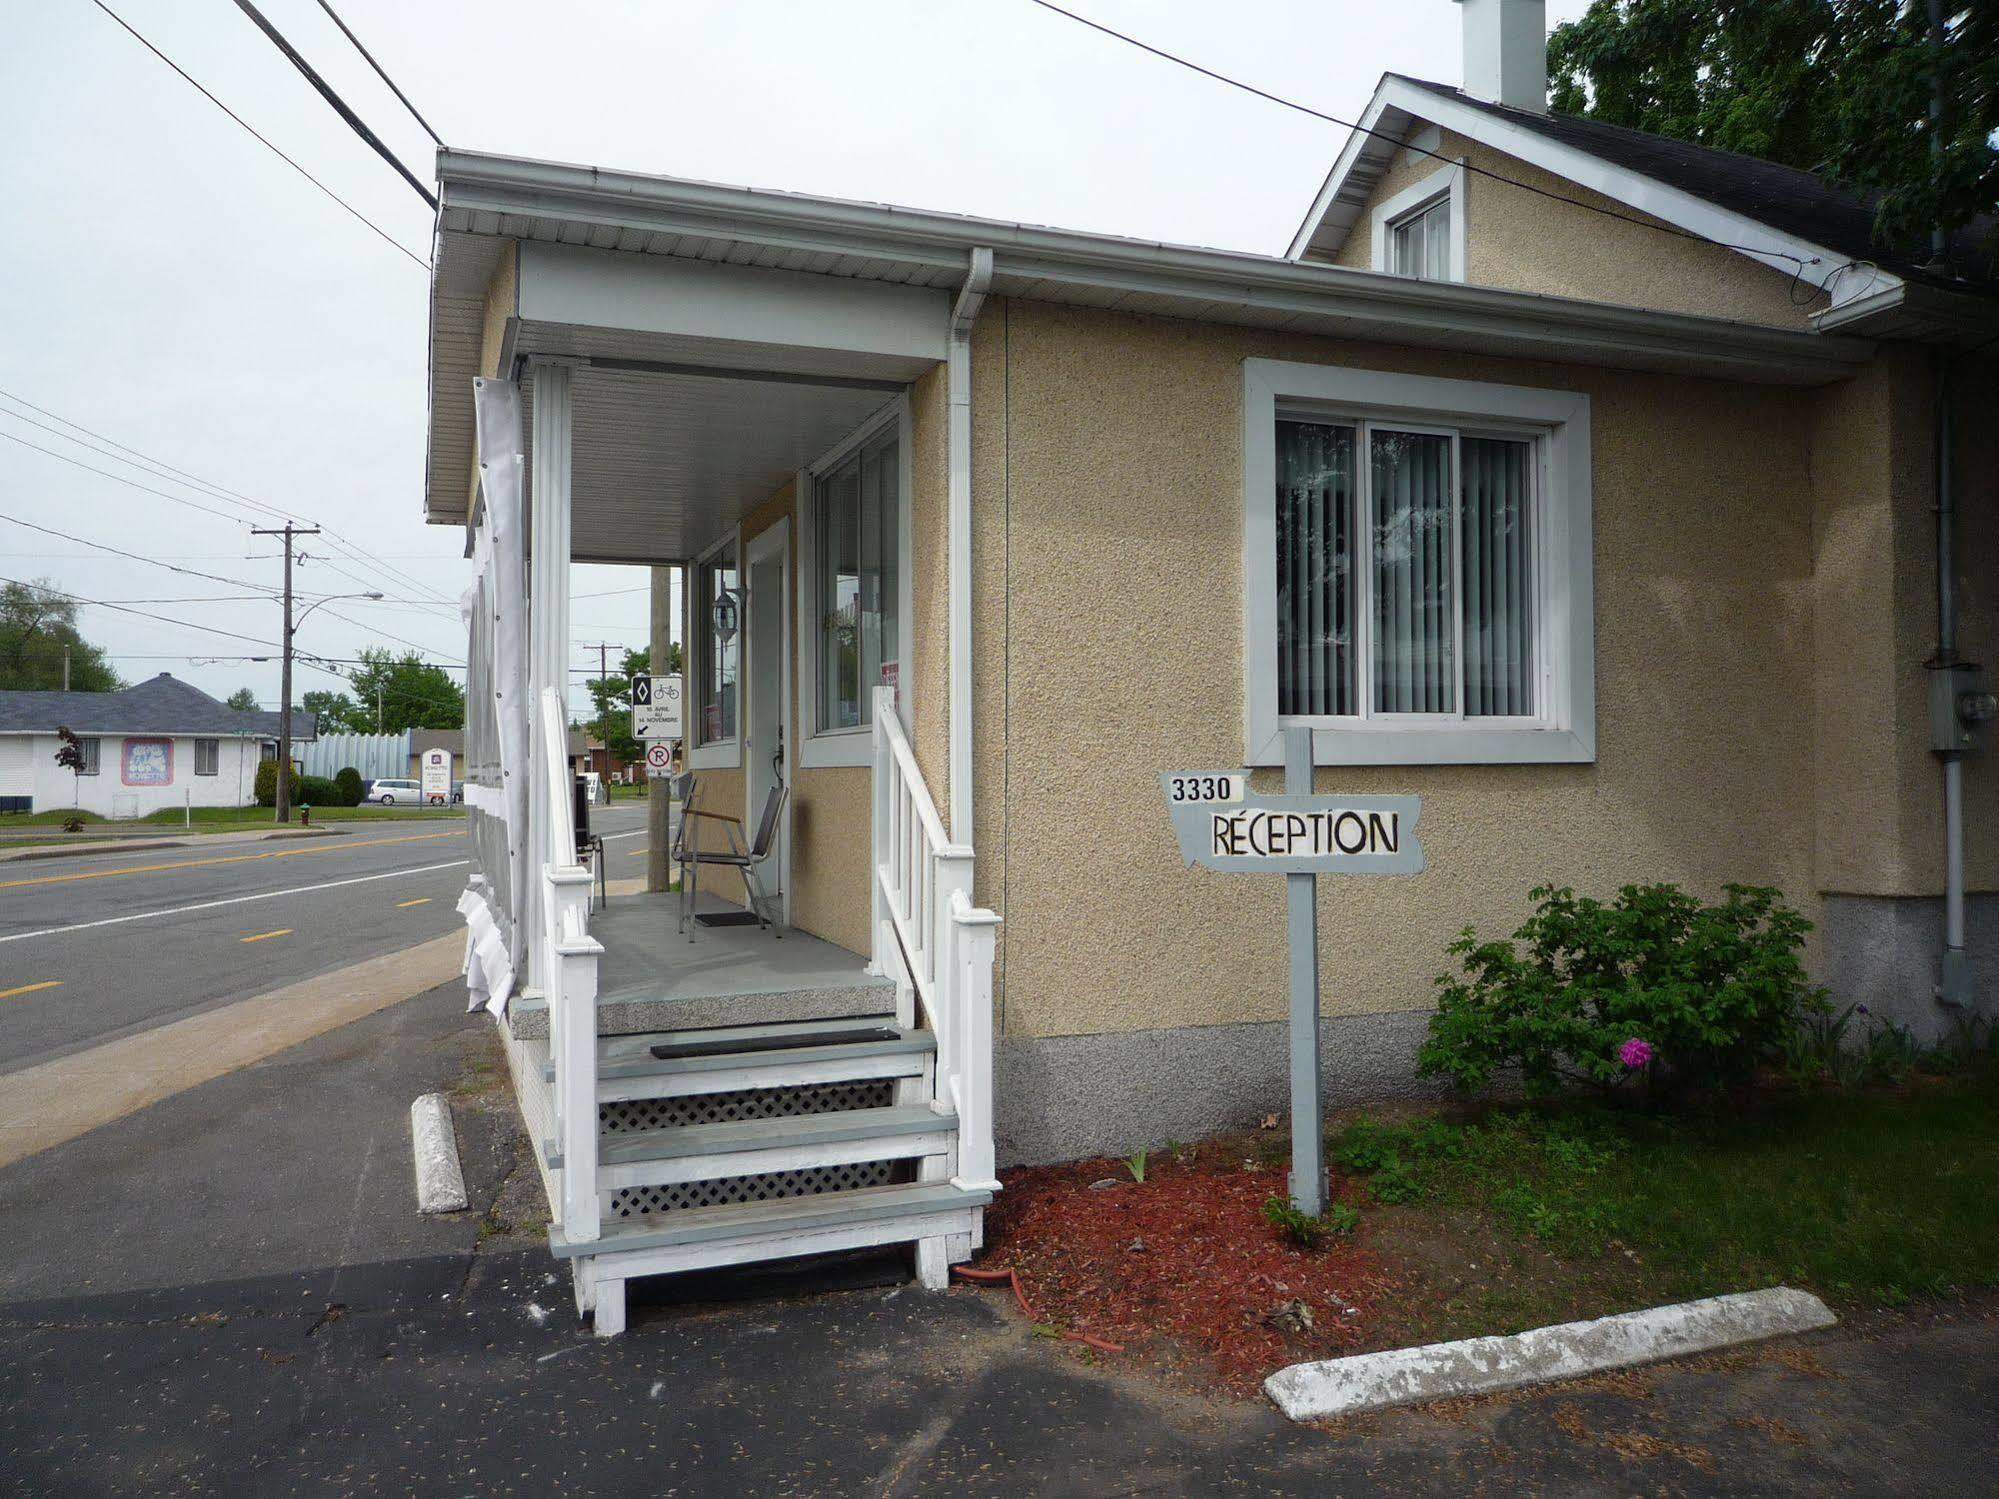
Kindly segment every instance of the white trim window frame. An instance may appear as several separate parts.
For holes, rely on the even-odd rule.
[[[743,687],[743,619],[739,603],[737,627],[736,733],[701,743],[699,731],[704,723],[711,664],[708,655],[713,628],[712,610],[704,601],[707,593],[702,581],[703,571],[721,557],[732,560],[739,596],[743,585],[743,560],[739,527],[732,527],[725,536],[699,554],[690,568],[686,593],[688,612],[687,651],[690,691],[687,695],[690,719],[686,757],[689,769],[733,769],[741,766],[740,737]]]
[[[1302,724],[1312,727],[1315,764],[1336,766],[1593,762],[1595,755],[1590,399],[1582,393],[1251,358],[1244,361],[1243,440],[1244,736],[1248,766],[1284,764],[1283,729]],[[1451,712],[1412,714],[1374,712],[1371,584],[1368,430],[1374,426],[1450,437],[1449,497],[1453,615]],[[1279,711],[1277,428],[1281,420],[1353,427],[1356,492],[1351,567],[1354,583],[1352,713],[1284,716]],[[1535,713],[1531,716],[1478,716],[1465,713],[1459,448],[1464,438],[1529,440],[1535,592]]]
[[[797,639],[795,654],[798,682],[797,718],[793,733],[801,768],[866,767],[873,763],[873,725],[865,718],[857,726],[835,729],[819,728],[819,643],[817,627],[823,616],[819,601],[818,528],[821,481],[856,451],[894,427],[897,442],[896,609],[897,712],[906,728],[911,722],[911,659],[914,608],[911,524],[912,416],[907,393],[896,397],[799,473],[796,487],[798,520]]]
[[[1443,205],[1450,218],[1446,229],[1448,269],[1444,277],[1416,273],[1416,278],[1464,283],[1467,275],[1467,216],[1465,210],[1465,168],[1461,160],[1438,169],[1372,209],[1371,268],[1386,274],[1412,274],[1397,271],[1394,262],[1395,230]]]
[[[195,776],[217,776],[219,772],[219,738],[195,738],[193,761]]]

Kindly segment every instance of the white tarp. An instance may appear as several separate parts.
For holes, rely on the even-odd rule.
[[[458,903],[468,929],[465,969],[471,1007],[503,1012],[525,955],[528,865],[529,723],[521,404],[520,388],[512,381],[474,380],[481,499],[473,539],[474,582],[460,601],[468,632],[465,797],[476,872]]]

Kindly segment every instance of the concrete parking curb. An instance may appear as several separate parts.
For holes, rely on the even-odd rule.
[[[1787,1287],[1775,1287],[1535,1329],[1515,1335],[1478,1338],[1292,1365],[1269,1376],[1263,1388],[1285,1414],[1296,1421],[1321,1419],[1446,1398],[1492,1393],[1833,1326],[1837,1319],[1818,1297]]]
[[[421,1095],[411,1105],[411,1127],[419,1213],[430,1214],[464,1211],[469,1204],[457,1148],[449,1102],[441,1092]]]

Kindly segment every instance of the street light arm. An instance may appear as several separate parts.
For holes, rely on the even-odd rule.
[[[328,602],[347,600],[381,600],[385,596],[380,592],[371,591],[346,595],[326,596],[316,600],[297,614],[288,627],[288,635],[294,635],[298,627],[313,610]]]

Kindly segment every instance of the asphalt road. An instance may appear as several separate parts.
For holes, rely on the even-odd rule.
[[[352,823],[323,838],[217,843],[196,839],[176,849],[0,863],[0,1075],[445,934],[461,924],[454,905],[466,881],[469,848],[462,819]],[[643,873],[645,805],[628,803],[597,810],[592,825],[606,836],[611,878]]]

